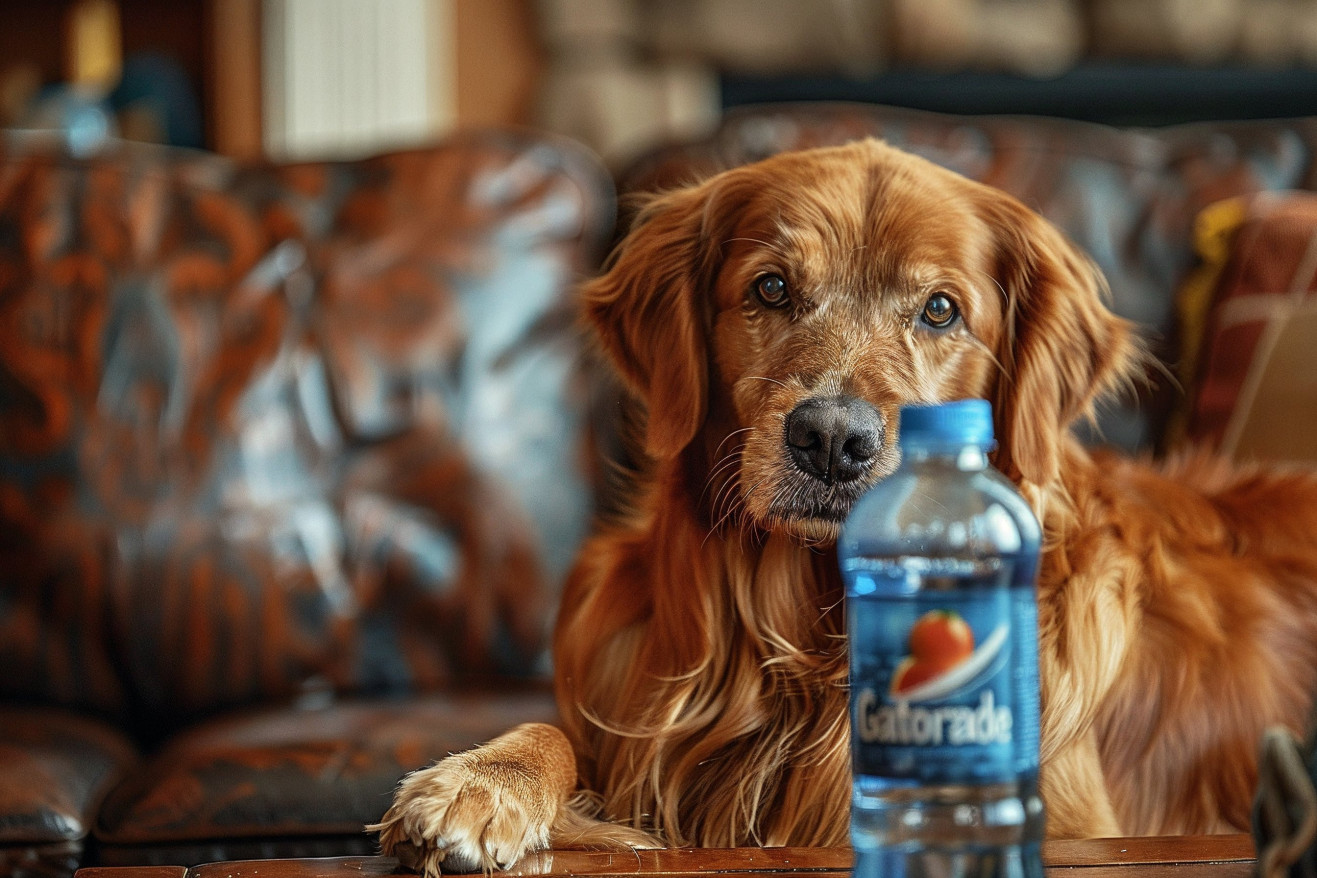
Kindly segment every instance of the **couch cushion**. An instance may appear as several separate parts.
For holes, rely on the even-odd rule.
[[[612,223],[612,185],[592,155],[570,143],[529,134],[472,131],[429,149],[357,161],[283,167],[234,164],[214,156],[125,143],[91,159],[71,159],[41,141],[11,135],[0,141],[0,668],[0,695],[83,706],[131,718],[135,731],[151,737],[219,707],[294,696],[306,688],[353,692],[413,691],[475,679],[542,675],[545,638],[560,581],[591,515],[591,473],[584,447],[587,395],[574,316],[573,281],[594,265]]]
[[[719,128],[706,138],[660,149],[636,162],[621,179],[623,195],[681,185],[706,174],[791,149],[833,144],[874,136],[1012,194],[1062,228],[1095,259],[1110,283],[1114,311],[1141,324],[1156,353],[1170,365],[1177,361],[1175,291],[1194,262],[1191,228],[1198,211],[1222,198],[1263,191],[1317,185],[1317,118],[1259,122],[1189,124],[1155,129],[1124,129],[1062,119],[995,116],[958,116],[864,104],[809,103],[748,106],[729,111]],[[1090,437],[1130,449],[1158,449],[1165,422],[1178,400],[1174,383],[1154,372],[1138,398],[1099,412],[1099,434]]]
[[[1206,239],[1223,238],[1225,245],[1205,267],[1214,279],[1207,302],[1182,443],[1202,445],[1240,459],[1317,462],[1317,194],[1298,192],[1261,195],[1213,209],[1212,215],[1226,215],[1232,220],[1224,231],[1205,224],[1199,234]]]
[[[121,733],[100,721],[50,708],[0,707],[0,874],[71,874],[78,864],[101,802],[112,785],[130,771],[138,757],[133,747]]]
[[[99,861],[108,864],[187,864],[224,859],[343,855],[375,852],[377,839],[364,833],[364,825],[378,820],[387,808],[397,782],[405,773],[490,739],[524,721],[556,722],[557,714],[550,691],[545,687],[478,694],[435,695],[396,701],[364,700],[248,711],[204,722],[172,739],[108,799],[96,827]]]

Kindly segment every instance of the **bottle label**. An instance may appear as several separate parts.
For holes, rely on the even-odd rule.
[[[1031,588],[993,588],[962,591],[927,591],[903,598],[853,597],[848,607],[852,665],[852,734],[856,774],[930,782],[1003,782],[1037,770],[1038,736],[1038,693],[1035,601]]]

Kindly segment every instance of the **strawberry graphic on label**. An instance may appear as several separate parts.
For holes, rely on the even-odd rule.
[[[974,638],[970,627],[959,614],[948,610],[933,610],[920,617],[912,627],[909,636],[910,654],[902,660],[892,678],[891,693],[897,695],[908,692],[926,682],[936,678],[965,662],[974,652]]]

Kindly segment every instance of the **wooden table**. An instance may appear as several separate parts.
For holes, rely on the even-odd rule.
[[[732,878],[790,878],[844,878],[850,874],[851,851],[840,848],[744,848],[727,850],[707,849],[667,849],[626,854],[586,852],[545,852],[528,857],[504,874],[512,876],[663,876],[669,878],[718,874]],[[1254,847],[1248,835],[1139,838],[1046,842],[1043,851],[1048,875],[1072,878],[1252,878]],[[235,861],[184,868],[168,866],[83,868],[75,878],[371,878],[398,872],[396,860],[383,857]]]

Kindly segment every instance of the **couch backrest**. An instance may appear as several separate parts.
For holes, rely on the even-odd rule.
[[[1192,227],[1200,210],[1222,199],[1262,191],[1317,188],[1317,117],[1277,121],[1187,124],[1160,128],[1124,129],[1055,118],[950,115],[865,104],[808,103],[751,105],[732,110],[709,137],[660,149],[638,160],[621,177],[622,196],[681,185],[709,173],[789,150],[876,136],[972,178],[1006,190],[1059,226],[1094,258],[1110,282],[1114,311],[1139,323],[1169,371],[1150,374],[1138,397],[1099,413],[1100,434],[1089,437],[1133,450],[1159,450],[1168,415],[1182,401],[1172,376],[1178,356],[1175,296],[1182,280],[1195,261]]]
[[[75,161],[40,141],[12,135],[0,146],[0,696],[81,706],[154,724],[241,702],[314,690],[379,692],[456,683],[487,675],[533,675],[544,671],[544,644],[559,582],[589,522],[594,477],[586,454],[588,397],[571,288],[596,263],[613,223],[612,183],[590,154],[570,143],[526,133],[465,134],[430,149],[357,161],[293,166],[237,165],[213,156],[124,143],[97,157]]]

